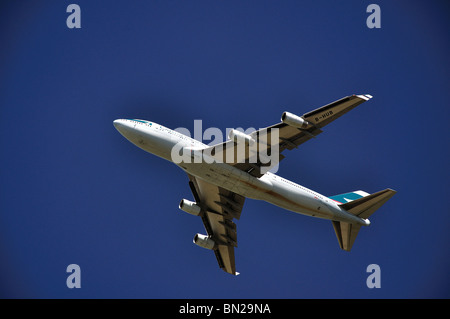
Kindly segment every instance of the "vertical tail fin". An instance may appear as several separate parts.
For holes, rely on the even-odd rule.
[[[339,204],[343,204],[366,196],[370,195],[370,194],[364,191],[360,190],[356,191],[355,191],[347,193],[331,196],[329,198],[339,203]]]
[[[362,191],[358,191],[329,197],[336,201],[341,202],[340,207],[350,213],[361,218],[366,219],[371,215],[392,197],[397,192],[391,189],[386,189],[373,194],[370,194]],[[347,222],[332,221],[333,226],[340,246],[342,250],[350,251],[358,233],[361,225],[346,223]]]

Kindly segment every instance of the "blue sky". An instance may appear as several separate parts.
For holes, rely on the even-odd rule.
[[[367,1],[75,1],[81,8],[81,29],[67,29],[66,22],[68,1],[11,1],[2,3],[0,10],[0,171],[0,297],[7,298],[450,298],[449,171],[449,40],[448,4],[443,1],[376,1],[381,9],[381,30],[366,27]],[[371,217],[372,226],[361,230],[350,254],[340,250],[331,222],[288,212],[264,202],[247,200],[237,225],[239,246],[236,251],[237,278],[219,270],[213,253],[192,244],[193,234],[204,231],[201,220],[178,210],[180,198],[192,199],[186,174],[172,164],[142,151],[127,141],[113,128],[112,121],[118,118],[144,118],[172,128],[183,127],[193,130],[194,119],[202,119],[204,128],[264,127],[278,122],[283,111],[301,114],[350,94],[370,94],[375,97],[326,127],[319,137],[286,154],[277,174],[328,196],[360,189],[371,193],[390,187],[399,192]],[[66,267],[75,263],[81,267],[81,289],[68,289]],[[377,263],[381,270],[381,289],[368,289],[366,266]]]

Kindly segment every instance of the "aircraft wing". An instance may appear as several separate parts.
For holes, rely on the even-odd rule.
[[[300,127],[294,126],[284,118],[286,113],[283,114],[281,122],[248,134],[252,139],[257,142],[257,147],[244,144],[241,149],[246,151],[239,151],[239,147],[235,140],[230,140],[204,149],[203,152],[207,152],[215,158],[243,170],[256,177],[260,177],[281,161],[285,156],[281,153],[286,149],[291,150],[322,133],[322,128],[365,101],[373,97],[369,95],[353,95],[348,96],[309,112],[298,118],[304,125]],[[278,161],[265,162],[260,159],[260,154],[269,154],[271,157],[271,152],[275,145],[278,149]],[[274,136],[272,141],[272,134],[276,134],[273,129],[278,129],[278,137]]]
[[[201,207],[202,211],[200,215],[207,233],[210,238],[216,243],[216,247],[213,249],[219,266],[225,271],[233,275],[237,275],[235,263],[234,247],[237,247],[237,238],[236,225],[233,221],[233,218],[239,219],[246,198],[242,196],[215,185],[209,183],[192,175],[188,174],[189,178],[189,184],[197,204]]]

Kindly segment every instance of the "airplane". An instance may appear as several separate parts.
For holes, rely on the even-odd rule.
[[[283,151],[295,149],[303,143],[322,133],[322,128],[357,106],[371,99],[371,94],[347,96],[299,116],[285,111],[281,117],[281,122],[249,134],[235,130],[230,130],[229,139],[224,142],[210,146],[181,133],[150,121],[138,119],[118,119],[113,122],[116,129],[133,144],[150,153],[174,163],[187,173],[190,186],[195,202],[183,198],[179,204],[180,210],[195,216],[200,216],[207,234],[196,233],[193,240],[196,245],[213,251],[220,268],[229,274],[237,275],[234,250],[237,245],[237,230],[233,219],[239,219],[246,198],[262,200],[292,212],[314,217],[330,220],[336,234],[340,248],[346,251],[350,251],[361,227],[370,225],[369,217],[397,192],[389,188],[372,194],[360,190],[328,197],[279,176],[270,171],[284,158]],[[257,150],[273,151],[277,160],[268,163],[253,154],[250,145],[257,145]],[[173,150],[176,146],[192,160],[174,161]],[[234,152],[236,147],[244,144],[244,152]],[[267,139],[258,139],[265,134]]]

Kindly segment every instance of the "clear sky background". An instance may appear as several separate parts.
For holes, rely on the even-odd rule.
[[[449,108],[450,53],[448,12],[450,7],[446,1],[375,1],[381,7],[381,30],[366,27],[368,1],[75,1],[5,1],[0,6],[0,295],[5,298],[450,298]],[[111,124],[117,118],[143,118],[171,128],[183,127],[193,130],[194,119],[202,119],[204,128],[263,127],[279,122],[282,111],[302,114],[350,94],[370,94],[375,97],[326,127],[324,133],[293,151],[287,151],[277,174],[328,196],[361,189],[371,193],[390,187],[399,192],[371,217],[372,226],[361,229],[351,252],[340,251],[331,222],[288,212],[264,202],[247,200],[237,225],[239,246],[236,250],[236,266],[241,275],[234,277],[220,270],[213,253],[191,243],[195,232],[205,233],[201,220],[177,209],[181,198],[193,199],[186,174],[173,164],[144,152],[124,139]],[[73,2],[81,6],[81,29],[68,29],[66,7]],[[368,289],[366,266],[377,263],[381,269],[381,289]],[[68,289],[66,267],[74,263],[81,267],[81,289]]]

